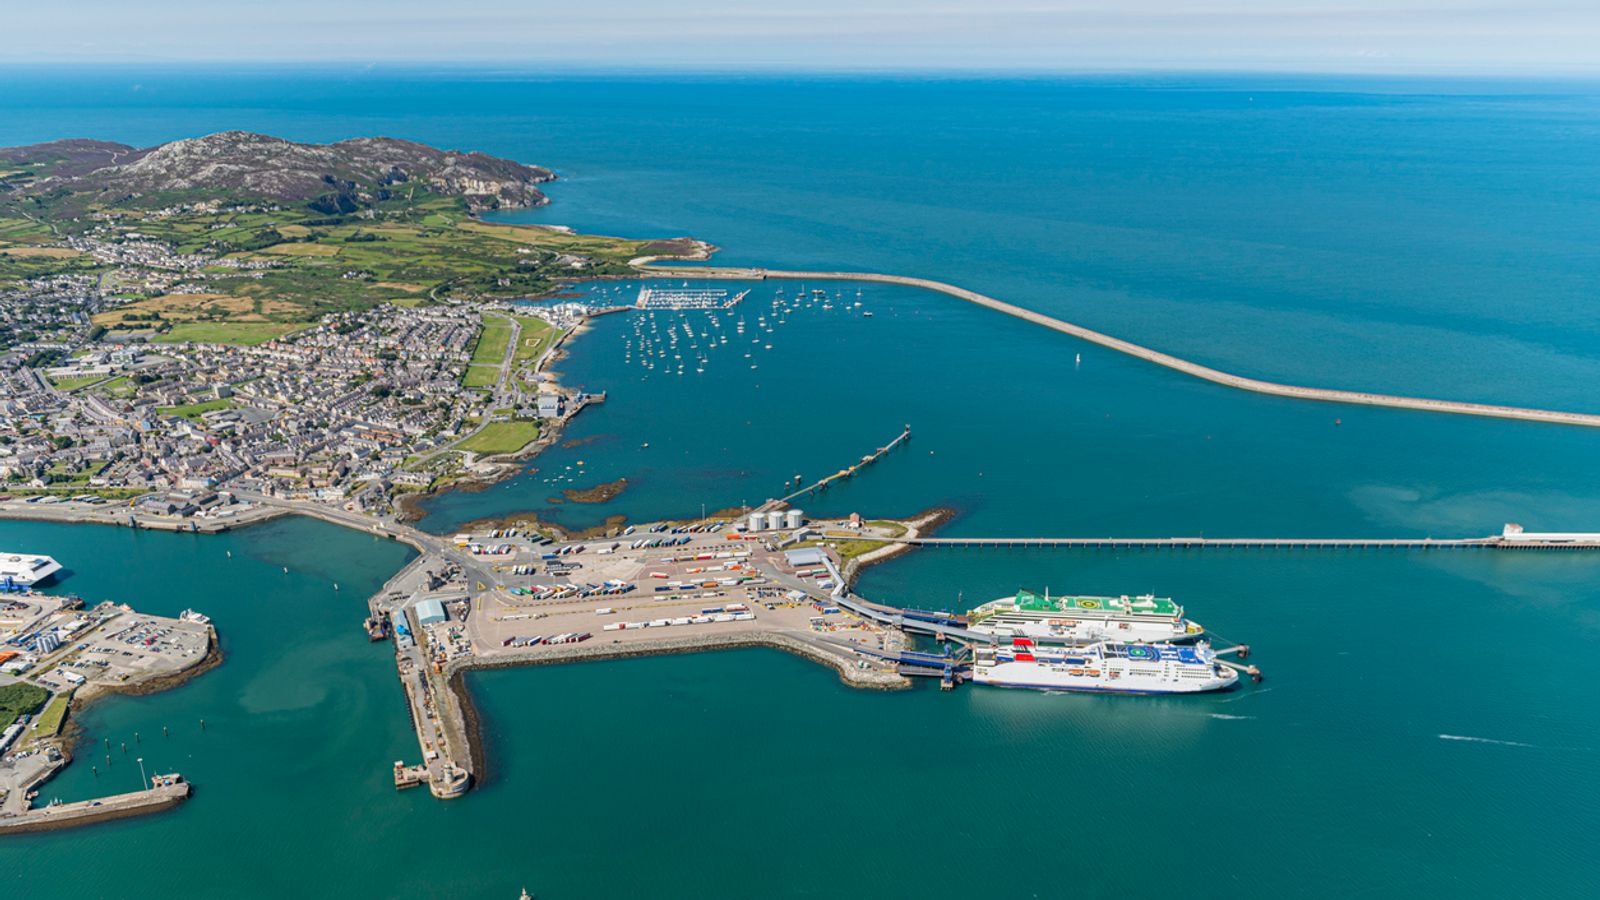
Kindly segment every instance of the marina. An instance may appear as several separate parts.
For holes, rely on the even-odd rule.
[[[641,287],[634,305],[637,309],[648,310],[732,309],[750,293],[749,289],[736,293],[718,289],[646,287]]]

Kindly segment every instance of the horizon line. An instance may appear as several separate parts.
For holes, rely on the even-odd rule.
[[[402,59],[314,59],[268,58],[242,60],[214,59],[90,59],[52,58],[31,60],[0,60],[0,69],[98,69],[225,68],[245,71],[253,68],[357,71],[441,69],[549,76],[638,76],[642,75],[780,77],[789,76],[836,77],[913,77],[949,80],[964,79],[1083,77],[1252,77],[1378,79],[1395,78],[1448,81],[1483,80],[1532,81],[1600,81],[1600,64],[1583,68],[1536,69],[1518,66],[1479,70],[1421,67],[1385,69],[1119,66],[1092,67],[1048,66],[826,66],[680,63],[624,64],[593,62],[536,63],[522,60]]]

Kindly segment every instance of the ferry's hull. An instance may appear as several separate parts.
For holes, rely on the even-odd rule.
[[[990,680],[974,677],[973,683],[993,687],[1047,691],[1078,692],[1123,695],[1162,695],[1208,693],[1232,690],[1237,687],[1237,679],[1220,683],[1215,686],[1196,688],[1143,688],[1125,687],[1118,685],[1097,685],[1020,682]]]
[[[1065,663],[1046,660],[1015,660],[1003,659],[992,663],[975,665],[972,675],[973,683],[1004,687],[1057,691],[1133,694],[1180,694],[1203,693],[1226,690],[1238,685],[1238,673],[1214,663],[1164,666],[1160,671],[1132,671],[1120,660],[1099,659]]]

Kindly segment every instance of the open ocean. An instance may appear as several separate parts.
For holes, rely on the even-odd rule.
[[[1172,595],[1221,636],[1253,645],[1267,681],[1229,694],[1186,698],[1093,697],[984,690],[853,692],[828,669],[763,650],[485,673],[469,678],[488,731],[488,782],[452,804],[389,786],[388,764],[417,753],[388,652],[360,634],[365,595],[408,559],[408,549],[311,521],[280,521],[215,538],[0,521],[0,546],[52,554],[72,569],[58,589],[169,614],[191,606],[215,618],[228,660],[180,690],[92,705],[80,758],[43,791],[69,800],[136,786],[119,743],[196,781],[196,797],[174,813],[0,844],[0,894],[36,897],[288,896],[566,898],[1102,896],[1154,890],[1243,897],[1590,896],[1600,876],[1592,845],[1600,833],[1600,700],[1591,670],[1600,641],[1600,556],[1486,552],[921,550],[863,574],[867,597],[944,608],[1029,589]],[[1600,412],[1600,84],[1202,77],[969,80],[819,77],[550,77],[489,70],[0,69],[0,145],[82,136],[145,144],[235,127],[316,142],[376,133],[511,157],[558,170],[550,207],[499,216],[631,236],[692,235],[719,245],[721,264],[873,270],[941,279],[1238,374],[1312,385]],[[681,376],[642,366],[636,314],[602,317],[559,367],[567,382],[610,393],[521,477],[430,502],[429,530],[526,509],[577,526],[620,514],[637,521],[759,501],[851,463],[911,423],[915,438],[860,477],[800,505],[819,514],[903,515],[940,505],[958,510],[947,535],[1481,537],[1515,521],[1532,530],[1600,530],[1600,433],[1583,429],[1288,401],[1206,384],[934,293],[873,284],[806,284],[840,297],[758,332],[781,283],[770,283],[722,320],[751,330]],[[627,490],[601,506],[555,502],[561,489],[627,477]],[[660,318],[705,332],[705,313]]]

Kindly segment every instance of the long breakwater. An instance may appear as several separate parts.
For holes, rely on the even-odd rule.
[[[756,268],[702,267],[657,267],[649,257],[633,260],[633,264],[641,273],[682,278],[703,278],[860,281],[910,286],[946,294],[1199,379],[1237,389],[1284,398],[1591,427],[1600,427],[1600,414],[1595,414],[1291,385],[1232,374],[1125,340],[960,287],[929,279],[870,272],[791,271]]]

